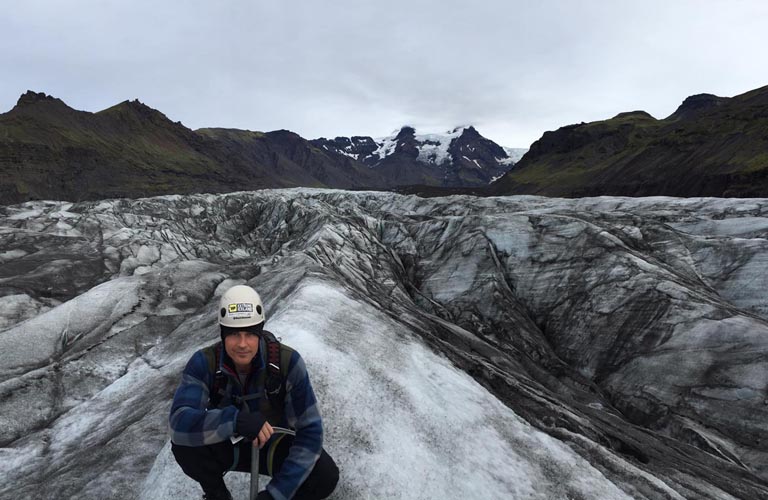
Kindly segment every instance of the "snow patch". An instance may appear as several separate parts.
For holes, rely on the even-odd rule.
[[[441,134],[415,134],[415,139],[417,143],[418,155],[418,160],[422,162],[436,165],[440,165],[451,162],[452,158],[448,151],[452,141],[460,136],[467,127],[459,127],[452,131]],[[380,160],[394,153],[398,144],[396,138],[400,131],[398,130],[388,137],[374,139],[379,146],[373,155],[378,156]]]
[[[419,134],[415,135],[415,139],[419,144],[418,149],[419,151],[418,160],[427,163],[438,165],[452,162],[452,157],[448,151],[453,140],[461,136],[466,127],[460,127],[451,132],[443,134]]]
[[[398,143],[395,136],[389,136],[391,137],[382,138],[375,140],[379,147],[371,155],[378,156],[380,160],[381,160],[394,153],[396,150]]]

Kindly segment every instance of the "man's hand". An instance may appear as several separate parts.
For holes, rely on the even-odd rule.
[[[235,432],[240,435],[252,439],[256,439],[266,423],[266,419],[260,412],[250,413],[239,411],[235,425]]]
[[[236,433],[253,440],[254,446],[263,447],[274,433],[273,428],[260,413],[246,413],[242,411],[238,413],[235,428]]]
[[[257,436],[253,442],[253,446],[257,446],[261,448],[265,445],[272,435],[273,435],[274,431],[272,427],[269,422],[265,422]]]

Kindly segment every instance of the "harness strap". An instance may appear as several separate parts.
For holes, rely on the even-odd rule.
[[[285,388],[283,378],[281,372],[281,360],[280,343],[271,332],[264,331],[263,335],[267,346],[267,364],[268,376],[265,382],[265,391],[271,403],[275,405],[284,398],[284,392]]]
[[[251,394],[244,396],[231,396],[232,401],[234,402],[236,406],[240,407],[244,402],[260,398],[262,394],[256,393],[255,394]]]
[[[225,390],[226,384],[226,377],[221,369],[220,363],[221,355],[221,350],[224,346],[220,344],[217,348],[214,349],[214,365],[215,369],[214,378],[209,397],[212,408],[216,408],[221,400],[226,394]]]
[[[232,465],[223,473],[225,474],[229,472],[234,471],[237,466],[239,462],[240,446],[236,443],[234,447],[233,446],[234,451],[233,456],[233,461]]]

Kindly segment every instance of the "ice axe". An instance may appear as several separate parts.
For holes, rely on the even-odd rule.
[[[251,465],[250,488],[250,500],[255,500],[259,491],[259,463],[260,449],[256,446],[251,445]],[[295,431],[285,428],[277,427],[273,427],[273,434],[287,434],[295,437]]]

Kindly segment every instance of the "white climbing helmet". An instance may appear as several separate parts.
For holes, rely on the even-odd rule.
[[[265,318],[262,301],[258,293],[251,287],[244,285],[236,285],[227,290],[220,299],[219,322],[221,326],[234,329],[251,327],[264,323]]]

